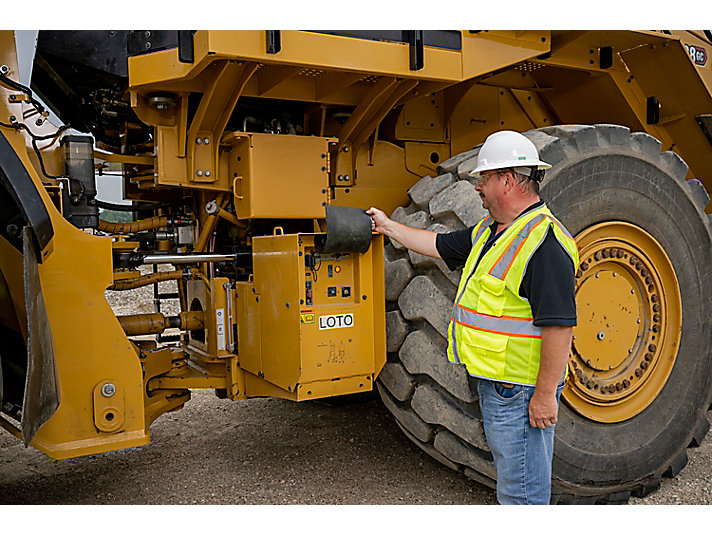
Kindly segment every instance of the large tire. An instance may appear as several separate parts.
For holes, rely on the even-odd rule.
[[[542,185],[541,197],[578,240],[597,256],[584,257],[576,278],[580,338],[590,324],[588,310],[578,294],[585,281],[599,290],[605,282],[587,282],[587,269],[605,276],[616,271],[630,284],[631,301],[624,302],[615,294],[601,311],[625,314],[624,328],[610,339],[629,339],[627,357],[613,361],[605,354],[588,359],[596,342],[575,339],[569,368],[570,372],[559,415],[554,455],[552,502],[586,503],[625,502],[631,494],[640,497],[659,487],[661,476],[675,476],[687,462],[686,446],[698,445],[709,429],[706,414],[712,395],[712,359],[710,355],[712,304],[712,236],[704,210],[709,198],[698,180],[685,181],[687,167],[674,152],[660,152],[660,143],[649,135],[613,125],[549,127],[525,133],[538,147],[542,159],[552,165]],[[496,476],[483,431],[474,380],[462,366],[449,364],[445,357],[447,323],[460,271],[450,272],[444,264],[408,251],[395,242],[386,246],[388,361],[377,383],[379,393],[407,436],[432,457],[482,483],[494,487]],[[475,165],[477,149],[444,161],[436,178],[425,177],[410,190],[411,205],[395,210],[393,218],[410,225],[442,232],[470,226],[485,215],[467,174]],[[617,233],[632,230],[634,236],[618,248],[600,248]],[[637,333],[629,326],[636,316],[641,324]],[[638,316],[629,310],[631,302],[639,304]],[[664,251],[656,265],[655,247]],[[596,241],[592,236],[614,233]],[[601,362],[611,363],[603,372]]]

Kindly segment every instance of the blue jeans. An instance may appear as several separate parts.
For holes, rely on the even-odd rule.
[[[549,504],[551,493],[551,471],[554,442],[554,426],[541,429],[530,426],[528,409],[530,400],[534,392],[534,386],[515,385],[508,389],[501,384],[487,380],[480,380],[478,384],[479,400],[487,443],[493,455],[497,476],[497,499],[500,504]],[[564,384],[563,380],[556,389],[557,403]]]

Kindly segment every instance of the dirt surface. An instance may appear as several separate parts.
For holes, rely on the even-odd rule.
[[[390,414],[377,399],[344,406],[330,406],[319,402],[295,403],[278,399],[256,399],[235,402],[219,399],[210,391],[198,390],[183,410],[161,416],[152,427],[151,446],[60,461],[56,461],[23,444],[7,433],[0,434],[0,504],[496,504],[495,492],[443,466],[416,447],[401,432]],[[631,504],[712,504],[712,441],[708,437],[700,448],[689,449],[690,463],[675,480],[665,479],[659,491],[643,499],[631,499]]]
[[[4,504],[420,504],[482,504],[495,502],[493,492],[441,465],[421,451],[404,436],[378,399],[337,408],[312,401],[300,404],[277,399],[256,399],[235,402],[217,399],[212,392],[198,390],[183,410],[161,416],[152,427],[152,444],[147,447],[60,461],[53,460],[33,449],[27,449],[17,440],[5,432],[0,438],[0,501]]]
[[[675,479],[663,478],[660,490],[641,499],[631,498],[630,504],[649,504],[656,505],[679,504],[712,504],[712,437],[709,432],[699,448],[687,448],[688,464]],[[711,412],[707,412],[708,418],[712,424]]]
[[[184,409],[161,416],[152,426],[150,446],[59,461],[51,459],[33,448],[25,449],[21,442],[6,432],[0,430],[0,504],[496,504],[495,492],[438,463],[408,440],[377,397],[338,407],[315,401],[296,403],[279,399],[254,399],[236,402],[218,399],[211,391],[195,390]],[[631,504],[712,504],[712,439],[708,436],[699,449],[688,449],[690,462],[676,479],[664,479],[660,490],[644,499],[631,499]],[[153,312],[151,288],[108,295],[117,314]],[[176,307],[162,307],[165,313],[177,312]],[[168,285],[160,291],[173,291]]]

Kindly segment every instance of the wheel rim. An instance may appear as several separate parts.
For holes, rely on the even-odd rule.
[[[674,365],[680,341],[682,316],[679,286],[672,264],[659,243],[641,228],[624,222],[607,222],[590,227],[576,237],[581,260],[576,275],[576,295],[578,324],[575,328],[568,368],[567,384],[562,395],[567,405],[584,417],[604,423],[620,422],[632,418],[651,404],[666,383]]]

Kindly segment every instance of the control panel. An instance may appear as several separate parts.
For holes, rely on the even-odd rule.
[[[334,253],[320,254],[313,249],[305,249],[305,272],[304,305],[310,306],[333,303],[345,303],[354,301],[354,259],[355,253]]]
[[[381,235],[373,238],[376,243],[366,253],[350,252],[320,252],[314,238],[324,234],[277,234],[272,236],[258,236],[253,239],[253,281],[237,283],[236,307],[238,320],[238,358],[242,370],[280,388],[298,400],[365,391],[373,389],[373,381],[385,362],[385,294],[383,278],[383,248]]]

